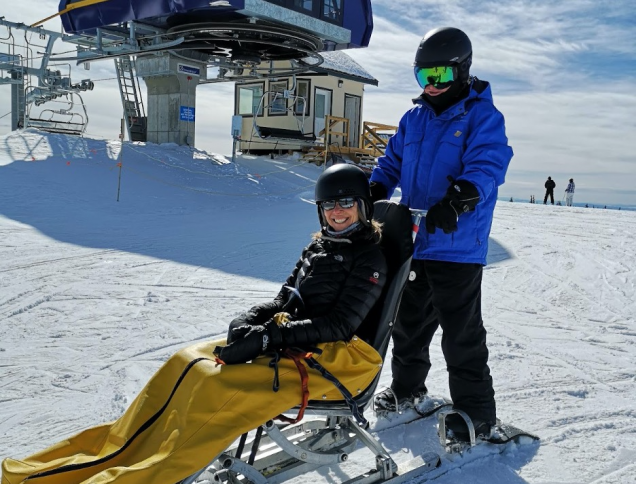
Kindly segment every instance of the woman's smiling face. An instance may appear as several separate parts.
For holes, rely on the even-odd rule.
[[[358,202],[354,201],[353,205],[349,208],[342,208],[338,202],[332,210],[326,210],[323,205],[322,209],[325,219],[334,231],[339,232],[347,228],[354,223],[359,221]]]

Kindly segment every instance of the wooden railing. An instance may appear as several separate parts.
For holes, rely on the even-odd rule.
[[[324,135],[324,143],[325,147],[324,154],[324,163],[329,159],[330,148],[334,142],[333,137],[340,137],[342,140],[333,151],[337,152],[341,151],[341,148],[345,148],[348,146],[349,134],[349,120],[350,119],[328,115],[325,118],[325,128],[317,135],[320,136]],[[341,123],[340,131],[334,129]]]
[[[371,122],[363,122],[363,128],[359,140],[359,147],[348,147],[349,131],[349,119],[335,116],[325,116],[325,128],[317,134],[318,138],[323,138],[323,144],[316,144],[302,156],[304,160],[320,165],[330,159],[330,153],[347,156],[359,165],[363,161],[368,164],[375,164],[375,158],[384,155],[389,139],[397,132],[397,126]],[[336,137],[340,138],[341,142],[333,143]]]
[[[378,123],[364,122],[362,133],[360,137],[360,142],[359,147],[370,152],[372,156],[377,157],[383,155],[387,146],[388,140],[397,132],[397,126],[387,125]]]

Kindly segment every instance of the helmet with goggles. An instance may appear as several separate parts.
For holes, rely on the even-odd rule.
[[[415,75],[419,85],[423,88],[427,85],[431,84],[439,88],[445,87],[456,81],[465,82],[469,79],[469,71],[472,60],[472,45],[467,35],[459,29],[451,27],[444,27],[429,31],[423,38],[420,43],[413,63]]]
[[[318,211],[322,226],[325,225],[321,208],[333,209],[336,201],[341,208],[349,208],[354,204],[351,204],[351,199],[357,200],[361,216],[361,222],[366,225],[370,224],[373,214],[373,203],[372,205],[368,178],[365,173],[359,168],[353,165],[344,163],[340,163],[327,168],[318,178],[315,188],[315,200],[318,206]],[[325,207],[321,207],[324,203]]]

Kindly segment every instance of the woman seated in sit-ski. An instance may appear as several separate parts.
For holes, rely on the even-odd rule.
[[[329,168],[319,178],[316,185],[316,199],[321,230],[304,250],[292,273],[274,300],[254,307],[231,323],[227,341],[216,341],[197,344],[179,351],[161,367],[120,419],[114,422],[86,430],[39,453],[22,460],[5,459],[2,466],[2,484],[32,483],[37,484],[168,484],[178,482],[200,470],[225,449],[239,436],[301,403],[302,399],[342,400],[342,393],[317,371],[309,368],[308,395],[303,395],[295,360],[283,358],[278,361],[277,392],[273,387],[274,371],[270,366],[272,356],[260,357],[275,351],[284,354],[288,348],[319,348],[312,357],[353,395],[365,389],[380,370],[382,361],[378,353],[354,334],[380,296],[385,282],[387,267],[380,245],[380,226],[372,219],[373,211],[367,178],[363,171],[353,165],[339,164]]]

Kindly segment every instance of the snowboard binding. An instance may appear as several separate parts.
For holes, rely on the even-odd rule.
[[[512,425],[503,423],[498,418],[495,425],[490,428],[488,432],[476,432],[475,426],[472,420],[464,411],[456,409],[447,409],[439,411],[438,418],[438,434],[441,446],[450,454],[462,453],[481,443],[500,444],[506,444],[512,441],[522,444],[540,440],[537,435],[530,433]],[[464,421],[467,427],[468,433],[468,439],[459,439],[447,426],[447,417],[454,414],[459,415]]]

